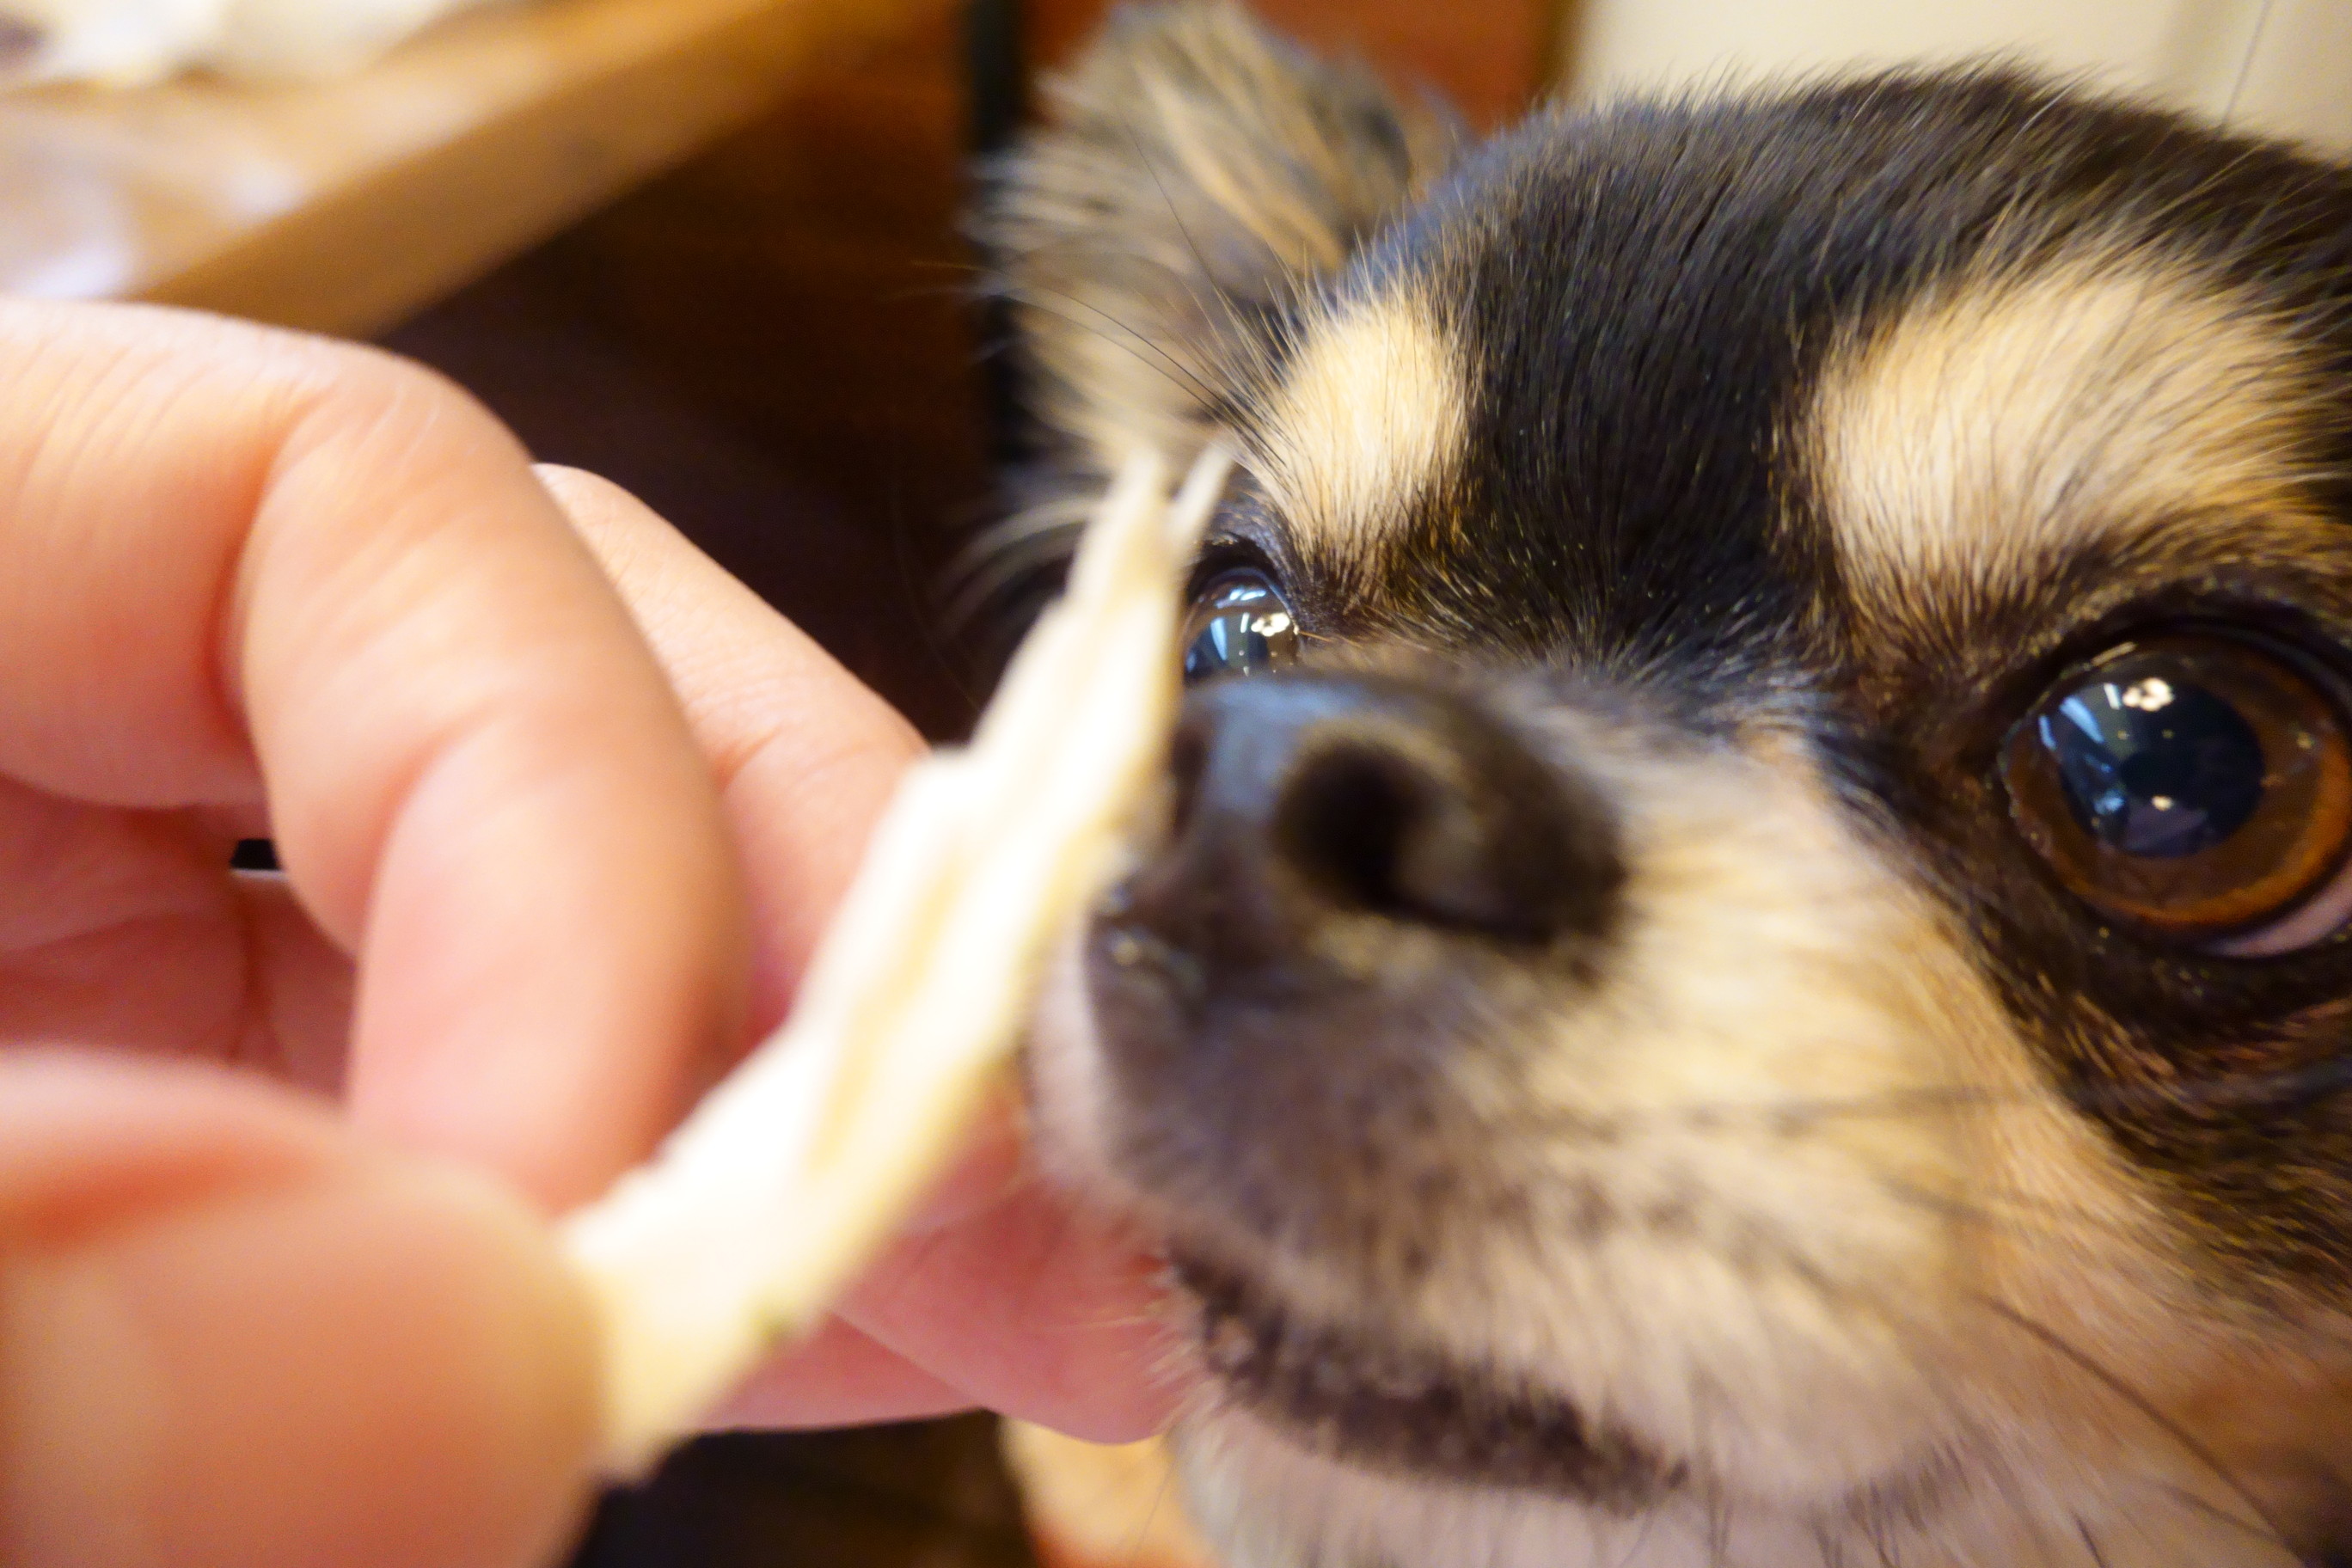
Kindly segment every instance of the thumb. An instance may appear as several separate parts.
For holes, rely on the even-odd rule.
[[[69,1563],[240,1568],[527,1568],[558,1552],[584,1506],[596,1408],[588,1311],[529,1213],[475,1179],[366,1146],[297,1100],[217,1072],[41,1054],[0,1056],[0,1563],[34,1568]]]

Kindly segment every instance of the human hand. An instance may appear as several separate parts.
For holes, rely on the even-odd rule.
[[[509,437],[445,384],[382,355],[165,312],[0,304],[0,1562],[523,1564],[555,1551],[584,1495],[595,1412],[586,1310],[528,1210],[429,1152],[495,1172],[545,1210],[583,1199],[646,1152],[746,1039],[746,859],[759,1013],[773,1014],[912,741],[881,705],[617,491],[551,479],[615,567],[693,715],[690,731],[624,609]],[[1105,1436],[1148,1427],[1166,1403],[1139,1374],[1140,1272],[1025,1187],[1005,1192],[1003,1139],[971,1162],[927,1236],[906,1245],[837,1324],[745,1407],[764,1418],[873,1419],[983,1398]],[[288,879],[231,878],[229,843],[265,831],[277,839]]]
[[[1034,1180],[1024,1161],[1015,1107],[1001,1100],[976,1130],[958,1166],[818,1334],[756,1375],[714,1415],[714,1425],[807,1426],[908,1417],[983,1405],[1105,1442],[1133,1440],[1163,1426],[1177,1399],[1155,1315],[1157,1263],[1105,1234]],[[749,868],[752,895],[754,1035],[764,1035],[777,1022],[899,773],[921,750],[906,723],[799,631],[626,491],[593,475],[546,466],[540,473],[622,592],[674,687],[722,790],[723,807]]]

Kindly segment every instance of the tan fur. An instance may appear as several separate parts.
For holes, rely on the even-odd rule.
[[[1923,603],[1946,615],[1970,595],[1999,595],[2033,579],[2065,550],[2157,531],[2223,531],[2242,549],[2257,530],[2300,531],[2316,520],[2300,423],[2316,388],[2293,341],[2252,301],[2233,298],[2179,266],[2087,255],[2020,276],[1989,278],[1911,306],[1895,324],[1832,356],[1802,437],[1861,610],[1885,629],[1912,618]]]
[[[1262,479],[1295,536],[1314,547],[1365,557],[1429,495],[1459,471],[1466,429],[1466,384],[1456,352],[1428,306],[1408,295],[1389,294],[1317,318],[1286,369],[1256,437]]]

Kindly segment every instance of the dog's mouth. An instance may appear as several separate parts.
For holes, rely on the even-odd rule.
[[[1633,1513],[1686,1483],[1687,1467],[1654,1453],[1638,1436],[1598,1426],[1564,1398],[1520,1390],[1434,1352],[1374,1343],[1370,1336],[1302,1322],[1260,1285],[1230,1268],[1178,1252],[1171,1258],[1177,1280],[1196,1309],[1196,1330],[1202,1359],[1223,1394],[1311,1452],[1370,1469],[1454,1483],[1541,1491]]]

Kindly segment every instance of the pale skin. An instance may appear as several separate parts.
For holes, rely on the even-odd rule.
[[[542,1220],[601,1191],[776,1018],[916,738],[897,715],[638,501],[588,474],[541,468],[462,392],[373,352],[173,312],[0,301],[0,1563],[517,1568],[559,1556],[591,1494],[596,1415],[591,1327]],[[713,1421],[816,1426],[990,1405],[1111,1441],[1154,1430],[1180,1392],[1160,1380],[1150,1261],[1108,1241],[1028,1178],[1009,1110],[814,1342],[760,1373]],[[230,874],[231,842],[263,832],[278,840],[285,879]]]

